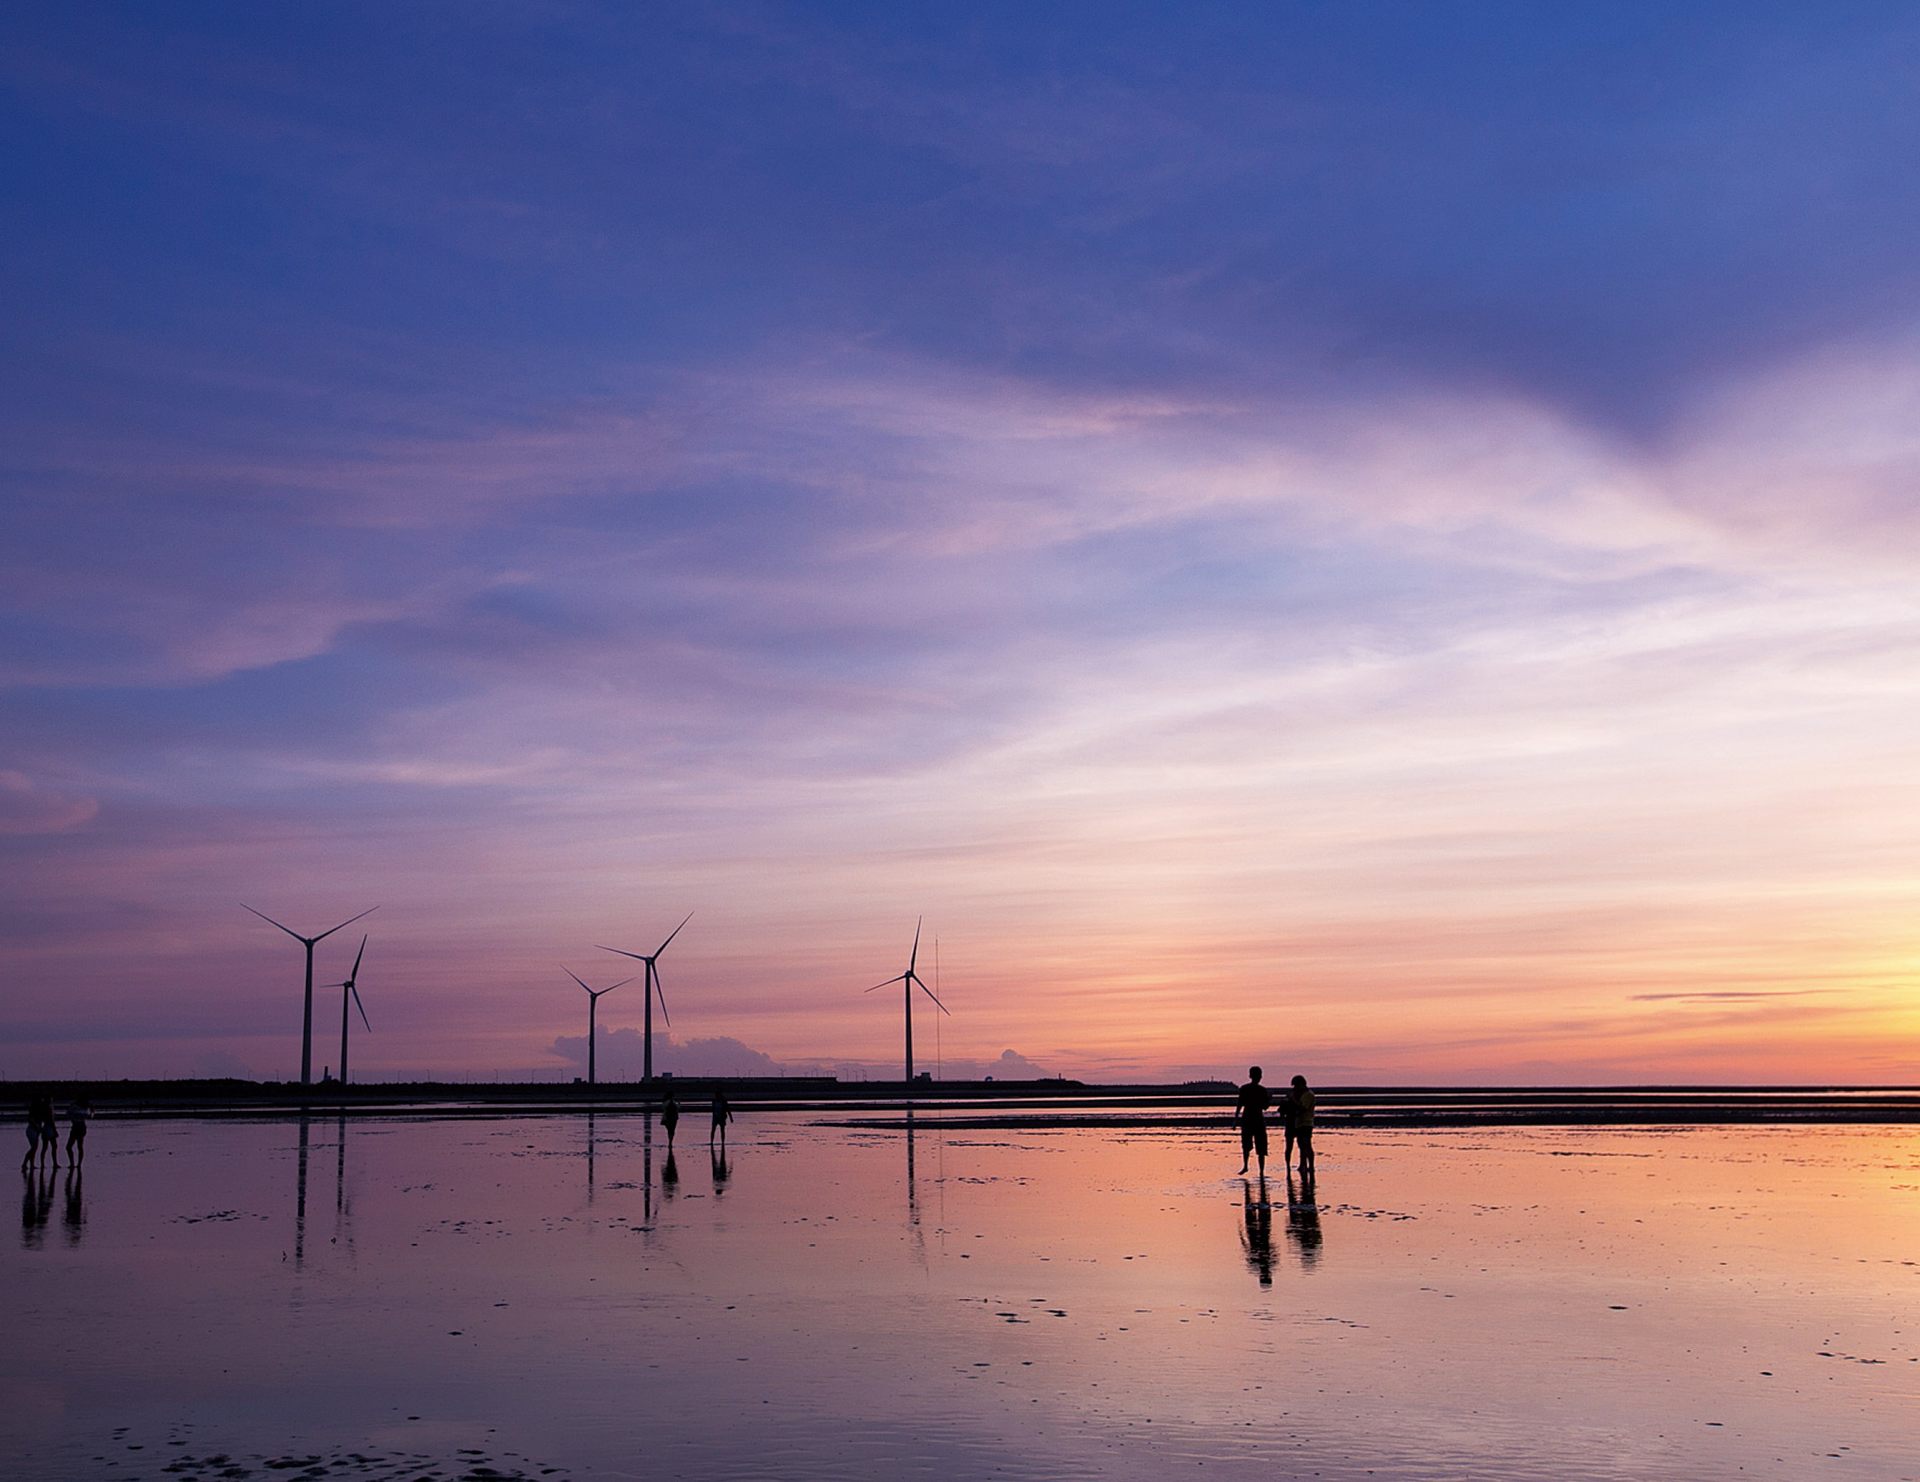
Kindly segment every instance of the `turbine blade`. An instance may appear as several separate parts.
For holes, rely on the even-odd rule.
[[[638,954],[599,945],[598,950],[605,950],[635,960],[645,961],[649,960],[642,954]]]
[[[239,902],[243,908],[265,921],[273,925],[298,941],[305,943],[307,939],[303,938],[295,931],[243,902]]]
[[[363,934],[363,941],[358,951],[348,979],[349,983],[357,982],[357,976],[368,940],[367,936]]]
[[[361,919],[379,908],[377,905],[356,915],[321,933],[312,940],[316,942],[332,934],[336,931]]]
[[[561,964],[564,972],[586,991],[591,994],[593,991],[586,983],[563,964]]]
[[[664,990],[662,977],[656,965],[653,970],[653,987],[658,999],[663,1019],[670,1028],[671,1023],[664,997]]]
[[[351,993],[355,1007],[358,1009],[364,1025],[369,1032],[371,1027],[356,987],[349,986],[348,991]]]
[[[601,991],[602,993],[610,992],[617,988],[625,985],[635,980],[631,976],[630,978],[621,980]]]
[[[951,1017],[951,1013],[919,977],[915,974],[913,981],[936,1005],[941,1012]]]
[[[915,934],[908,972],[912,974],[917,964],[917,950],[924,918],[917,918]]]
[[[687,916],[673,931],[653,956],[660,955],[691,919],[693,912],[689,912]]]
[[[894,983],[903,981],[906,975],[902,973],[862,991],[869,993],[890,986]]]

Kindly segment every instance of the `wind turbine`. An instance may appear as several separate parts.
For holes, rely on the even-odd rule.
[[[349,998],[353,1007],[358,1008],[365,1027],[370,1031],[370,1026],[357,990],[357,976],[368,939],[364,934],[363,940],[348,976],[343,982],[324,986],[341,988],[343,992],[342,1004],[341,1052],[340,1061],[341,1071],[339,1079],[342,1085],[346,1085],[348,1073]]]
[[[301,1073],[300,1081],[303,1086],[311,1083],[310,1068],[311,1062],[313,990],[313,953],[317,942],[379,908],[371,908],[313,937],[306,937],[241,901],[243,908],[304,944],[306,957],[305,986]]]
[[[670,1021],[664,1000],[664,994],[656,961],[692,917],[690,912],[652,955],[634,953],[602,946],[600,950],[606,950],[641,962],[645,965],[646,993],[643,1051],[643,1080],[649,1083],[653,1080],[652,1057],[652,1015],[654,996],[659,994],[662,1017],[670,1028]]]
[[[908,968],[903,974],[883,981],[864,991],[870,993],[898,982],[902,984],[905,1016],[905,1080],[911,1086],[913,1079],[913,1036],[912,991],[916,985],[931,999],[942,1014],[952,1015],[918,975],[916,970],[918,942],[924,917],[916,922],[916,931]]]
[[[593,990],[581,979],[562,964],[564,972],[588,993],[590,999],[588,1084],[592,1088],[597,1082],[596,1074],[597,1002],[599,997],[631,982],[630,977],[601,990]]]

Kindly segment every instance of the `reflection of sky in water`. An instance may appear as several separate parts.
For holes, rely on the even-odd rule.
[[[702,1117],[683,1122],[669,1179],[664,1133],[630,1117],[546,1118],[353,1122],[199,1123],[105,1124],[82,1178],[22,1179],[22,1236],[0,1255],[0,1291],[14,1336],[0,1361],[0,1438],[33,1476],[93,1476],[117,1426],[141,1444],[190,1423],[198,1448],[258,1455],[341,1445],[454,1456],[467,1445],[605,1476],[1146,1476],[1185,1473],[1621,1478],[1804,1474],[1838,1452],[1851,1476],[1908,1477],[1920,1299],[1910,1240],[1920,1208],[1920,1136],[1903,1129],[1475,1132],[1329,1135],[1316,1200],[1279,1176],[1243,1185],[1228,1139],[1153,1131],[896,1131],[822,1130],[801,1114],[759,1114],[739,1128],[724,1163],[709,1154]]]

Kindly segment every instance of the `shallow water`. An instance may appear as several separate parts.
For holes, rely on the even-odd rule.
[[[18,1477],[1163,1477],[1696,1479],[1920,1477],[1920,1130],[1892,1128],[1323,1132],[1318,1190],[1241,1181],[1225,1135],[1163,1130],[868,1130],[822,1125],[817,1114],[747,1112],[722,1170],[708,1158],[703,1117],[688,1117],[672,1164],[658,1123],[638,1116],[100,1123],[84,1176],[22,1181],[22,1234],[0,1249],[0,1299],[11,1320],[0,1358],[0,1454]]]

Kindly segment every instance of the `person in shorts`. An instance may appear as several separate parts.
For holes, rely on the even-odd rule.
[[[673,1091],[669,1089],[665,1094],[662,1112],[662,1120],[670,1151],[673,1147],[675,1134],[680,1115],[678,1104]]]
[[[1283,1108],[1286,1131],[1285,1153],[1290,1158],[1296,1145],[1299,1151],[1299,1170],[1303,1179],[1310,1181],[1315,1177],[1315,1158],[1312,1138],[1314,1123],[1315,1097],[1304,1076],[1296,1074],[1285,1097]]]
[[[71,1166],[78,1166],[84,1159],[86,1135],[91,1114],[90,1101],[84,1096],[75,1100],[69,1107],[69,1132],[67,1144],[68,1159]]]
[[[1243,1159],[1240,1174],[1247,1174],[1249,1157],[1257,1155],[1260,1173],[1263,1177],[1268,1147],[1265,1113],[1272,1100],[1271,1094],[1262,1083],[1262,1068],[1256,1065],[1249,1068],[1249,1081],[1238,1089],[1234,1119],[1239,1128]]]

